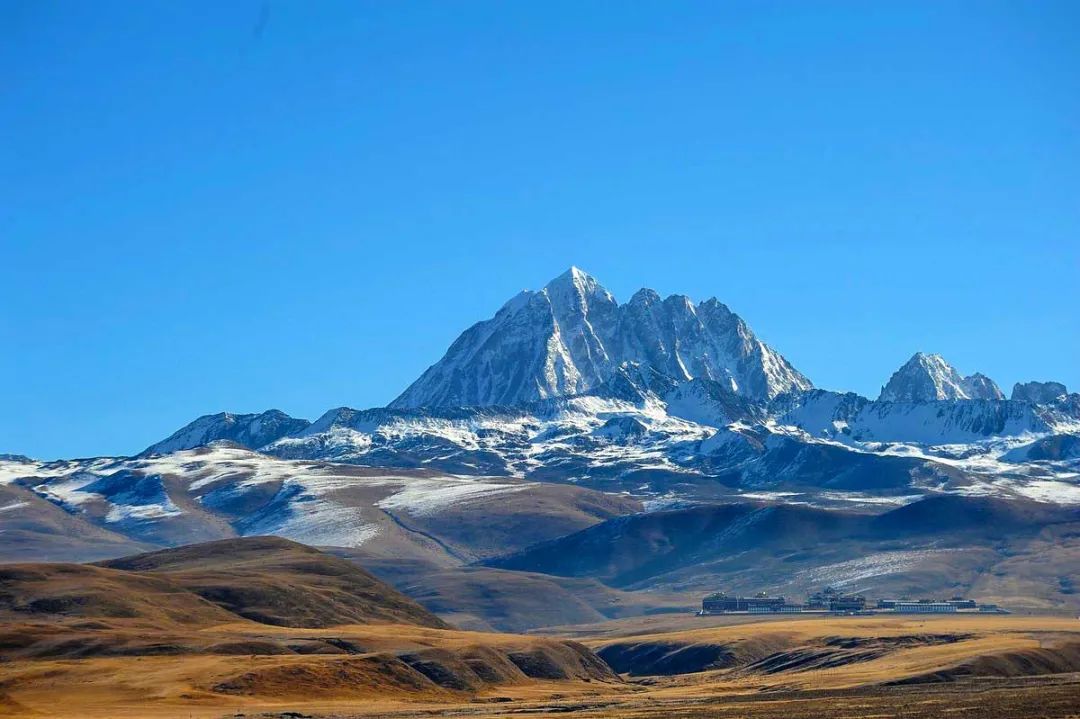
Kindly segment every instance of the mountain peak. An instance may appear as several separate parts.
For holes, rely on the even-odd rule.
[[[729,308],[717,298],[714,296],[707,299],[700,304],[701,307],[714,309],[729,313],[731,312]]]
[[[586,393],[606,382],[623,362],[634,362],[670,377],[686,380],[698,377],[721,382],[740,395],[761,401],[788,392],[810,389],[813,385],[781,356],[754,336],[744,322],[717,301],[702,304],[703,313],[684,295],[672,295],[662,301],[653,290],[642,289],[622,306],[596,279],[573,266],[537,292],[525,293],[506,305],[494,317],[470,327],[450,347],[444,357],[426,371],[389,406],[399,409],[419,407],[514,404],[561,396]]]
[[[650,305],[661,302],[662,300],[658,293],[654,290],[649,288],[641,288],[631,297],[628,304],[635,305]]]
[[[942,372],[955,371],[953,367],[947,362],[941,354],[918,351],[906,362],[904,366],[913,365],[917,365]]]
[[[593,277],[576,266],[571,266],[569,269],[547,283],[544,289],[550,295],[562,292],[571,291],[580,296],[600,295],[614,300],[610,293]]]
[[[571,265],[563,274],[558,277],[563,278],[569,278],[575,281],[582,281],[587,280],[596,281],[593,277],[586,272],[582,270],[575,265]]]
[[[1001,400],[1005,399],[1005,395],[994,381],[982,373],[977,372],[964,378],[963,385],[966,394],[972,399],[982,399]]]
[[[894,402],[921,402],[960,399],[978,399],[995,400],[1004,399],[1004,395],[994,381],[979,372],[965,378],[939,354],[917,352],[893,374],[879,396],[879,401]]]

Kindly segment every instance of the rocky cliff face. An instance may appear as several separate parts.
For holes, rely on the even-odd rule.
[[[1016,383],[1013,388],[1011,396],[1013,400],[1029,402],[1034,404],[1047,405],[1062,397],[1067,395],[1067,390],[1064,384],[1057,382],[1041,382],[1034,381],[1025,383]]]
[[[278,410],[270,410],[257,414],[235,414],[227,412],[201,417],[178,430],[167,438],[148,447],[143,454],[163,454],[207,445],[215,441],[226,440],[250,449],[262,447],[280,438],[305,429],[311,423],[306,420],[292,417]]]
[[[616,369],[628,362],[649,367],[678,380],[700,378],[721,382],[738,395],[764,401],[785,392],[808,390],[813,385],[784,358],[758,339],[743,320],[714,298],[698,304],[679,294],[663,299],[652,290],[642,289],[622,306],[596,280],[575,267],[536,292],[527,290],[508,302],[492,318],[470,327],[453,343],[443,358],[431,367],[390,405],[397,409],[429,406],[512,405],[588,392],[608,380]]]

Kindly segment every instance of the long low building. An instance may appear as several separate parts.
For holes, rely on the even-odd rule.
[[[767,613],[800,613],[804,611],[803,605],[783,604],[778,606],[770,606],[752,607],[747,610],[750,614]]]
[[[702,601],[701,615],[728,613],[751,613],[755,614],[809,612],[830,612],[836,614],[862,614],[883,612],[887,613],[908,614],[977,613],[1009,613],[994,604],[979,604],[976,600],[960,597],[944,600],[926,598],[917,600],[884,598],[877,601],[874,609],[867,609],[867,599],[861,595],[847,595],[829,587],[820,592],[811,595],[804,604],[790,604],[781,596],[770,596],[763,592],[751,597],[738,596],[719,592],[708,595]]]
[[[893,611],[897,613],[953,613],[957,612],[957,606],[949,602],[940,602],[934,601],[930,602],[920,601],[896,601],[893,606]]]
[[[702,614],[714,613],[743,612],[765,613],[781,611],[786,605],[785,597],[772,597],[762,594],[752,597],[745,597],[725,594],[721,592],[709,595],[702,600]]]
[[[977,602],[973,599],[968,599],[960,597],[955,597],[947,601],[948,603],[954,605],[959,610],[974,610],[978,608]]]
[[[866,607],[866,600],[863,596],[844,594],[828,586],[822,591],[811,595],[807,600],[804,606],[807,610],[825,610],[846,613],[863,611]]]

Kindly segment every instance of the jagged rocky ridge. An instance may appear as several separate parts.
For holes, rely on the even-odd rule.
[[[809,389],[813,385],[784,358],[757,338],[743,320],[714,298],[695,305],[689,298],[677,294],[664,299],[650,289],[641,289],[623,306],[592,277],[574,267],[537,292],[525,291],[505,304],[492,318],[470,327],[452,344],[445,355],[389,405],[395,409],[435,406],[477,406],[512,405],[563,396],[587,393],[608,380],[614,370],[626,362],[639,363],[681,381],[700,378],[718,381],[738,395],[765,401],[784,392]]]
[[[311,423],[306,420],[294,418],[278,410],[270,410],[257,414],[234,414],[226,412],[201,417],[187,425],[165,439],[147,448],[143,454],[161,454],[208,445],[214,441],[227,440],[249,448],[262,447],[280,438],[303,430]]]

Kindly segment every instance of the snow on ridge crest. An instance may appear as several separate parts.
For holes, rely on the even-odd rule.
[[[493,318],[475,324],[454,341],[441,360],[430,367],[389,406],[398,409],[440,406],[518,405],[538,400],[585,393],[604,383],[624,362],[636,362],[681,380],[701,378],[723,382],[739,395],[764,401],[783,393],[810,389],[813,385],[784,358],[758,339],[742,320],[714,298],[696,305],[683,295],[674,295],[662,300],[652,290],[641,290],[622,306],[593,278],[574,266],[536,292],[525,291],[504,305]]]

